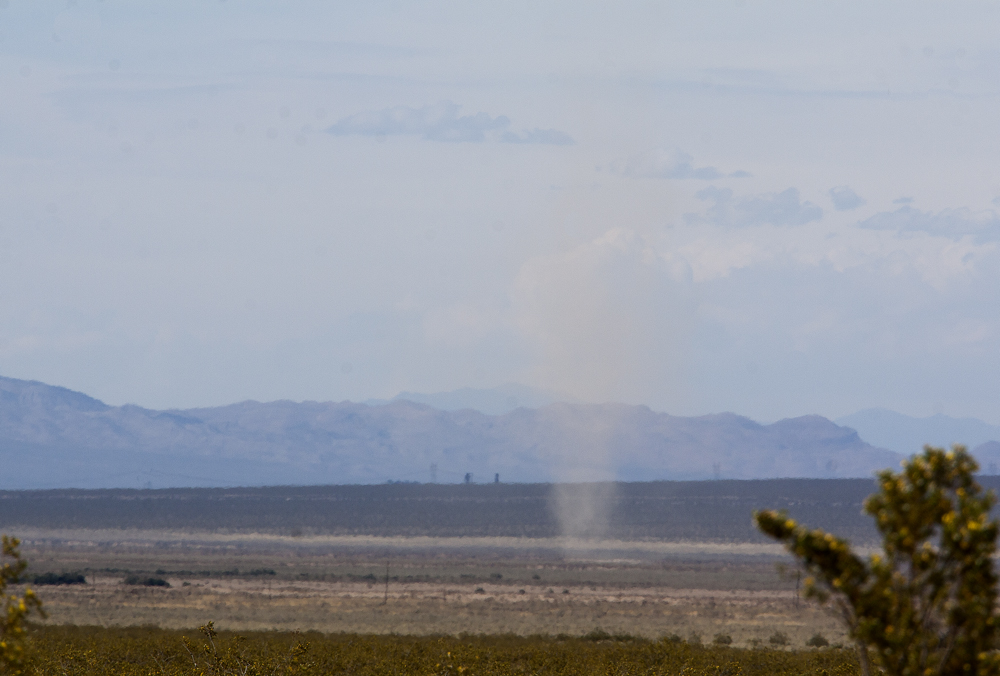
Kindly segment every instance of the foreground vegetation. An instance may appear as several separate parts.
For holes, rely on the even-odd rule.
[[[1000,615],[997,611],[998,578],[994,563],[1000,524],[989,516],[997,500],[993,491],[986,491],[973,479],[979,465],[961,444],[947,450],[926,446],[923,454],[908,459],[899,474],[886,469],[878,474],[879,490],[865,501],[865,511],[874,518],[883,540],[882,551],[864,558],[854,552],[846,539],[802,526],[781,512],[759,512],[754,516],[761,530],[784,542],[810,575],[805,584],[807,595],[835,608],[857,644],[861,670],[865,676],[873,672],[871,661],[887,676],[1000,674]]]
[[[32,642],[37,674],[137,674],[351,674],[357,676],[391,674],[465,674],[469,676],[532,674],[544,675],[663,674],[691,676],[782,675],[850,676],[860,673],[853,650],[828,649],[789,651],[766,648],[751,650],[692,644],[675,638],[653,641],[596,632],[582,638],[499,636],[423,637],[261,632],[241,636],[217,632],[209,625],[200,631],[184,632],[147,628],[35,627]]]

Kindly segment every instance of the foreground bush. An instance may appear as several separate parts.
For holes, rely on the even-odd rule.
[[[927,446],[924,452],[905,461],[901,473],[884,470],[878,474],[879,490],[865,501],[865,511],[873,517],[883,540],[882,551],[865,557],[854,552],[846,540],[819,530],[810,530],[780,512],[764,511],[754,515],[760,530],[785,543],[809,574],[805,594],[835,608],[858,647],[861,670],[867,676],[877,667],[888,676],[980,676],[1000,673],[1000,617],[997,613],[998,579],[994,564],[1000,524],[989,516],[997,498],[973,480],[979,466],[961,445],[949,452]]]
[[[392,674],[463,674],[471,676],[530,674],[563,676],[609,674],[624,676],[632,674],[779,676],[856,676],[860,671],[852,651],[830,649],[795,652],[772,650],[748,650],[717,646],[698,646],[666,639],[660,641],[571,638],[492,636],[460,637],[424,637],[254,633],[241,637],[206,626],[200,631],[181,632],[146,628],[110,629],[70,627],[36,627],[34,637],[37,673],[44,675],[120,674],[124,675],[265,674],[350,674],[357,676]]]
[[[31,589],[26,589],[21,596],[9,591],[9,586],[20,580],[27,566],[27,562],[21,557],[18,539],[3,535],[0,539],[0,673],[14,675],[24,673],[30,664],[27,653],[26,642],[26,627],[28,618],[33,613],[44,617],[41,603]]]

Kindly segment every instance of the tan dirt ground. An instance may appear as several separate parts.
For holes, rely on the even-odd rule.
[[[39,587],[51,623],[90,625],[155,625],[167,628],[192,628],[212,620],[221,628],[237,630],[315,630],[325,632],[395,633],[404,634],[514,633],[522,635],[563,633],[577,635],[599,628],[610,633],[628,633],[653,638],[673,634],[686,638],[699,633],[706,642],[719,633],[730,635],[737,645],[759,640],[764,642],[778,630],[788,635],[793,645],[800,646],[817,631],[833,641],[845,640],[834,618],[808,602],[796,603],[794,592],[647,588],[607,588],[572,585],[564,588],[524,589],[503,585],[445,585],[430,583],[389,584],[388,597],[383,584],[338,582],[244,579],[170,579],[171,588],[125,586],[119,577],[96,577],[87,586]]]

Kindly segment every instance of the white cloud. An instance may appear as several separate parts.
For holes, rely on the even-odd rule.
[[[766,224],[781,226],[798,226],[822,219],[823,211],[819,206],[807,201],[801,201],[797,188],[789,188],[779,193],[770,193],[734,198],[732,189],[711,186],[696,193],[696,197],[711,204],[704,215],[688,214],[688,221],[692,223],[707,222],[722,226],[733,227],[742,227]]]
[[[829,227],[788,229],[768,225],[739,229],[697,227],[672,250],[693,269],[694,295],[699,301],[697,336],[690,359],[698,364],[694,388],[724,378],[732,386],[734,408],[756,407],[747,399],[753,392],[766,393],[757,416],[788,415],[788,409],[833,411],[858,407],[861,401],[912,402],[922,399],[917,390],[931,386],[936,397],[973,404],[977,396],[989,396],[983,374],[975,375],[978,367],[994,373],[989,352],[1000,348],[995,318],[986,308],[1000,299],[993,281],[1000,272],[1000,257],[995,243],[977,243],[970,237],[955,240],[932,234],[863,230],[847,223]],[[701,391],[710,397],[711,385]]]
[[[574,145],[575,141],[569,134],[555,129],[543,129],[535,128],[531,130],[524,130],[519,134],[508,131],[503,133],[500,138],[501,142],[507,143],[522,144],[561,145]]]
[[[492,117],[484,112],[468,115],[459,115],[460,105],[445,101],[438,104],[416,108],[401,106],[374,111],[368,111],[342,118],[325,131],[335,135],[383,136],[396,135],[416,135],[426,140],[450,142],[480,142],[485,140],[486,133],[506,128],[511,123],[506,116]]]
[[[1000,217],[993,211],[974,212],[967,208],[946,209],[936,213],[923,211],[907,205],[891,212],[880,212],[866,219],[859,224],[861,228],[906,233],[921,232],[942,237],[957,239],[966,236],[973,236],[979,241],[997,241],[1000,237]]]
[[[963,352],[947,358],[963,369],[969,358],[996,344],[995,322],[977,310],[983,280],[992,278],[1000,265],[995,244],[953,239],[922,232],[911,234],[861,229],[843,222],[820,228],[791,228],[767,223],[739,228],[721,226],[677,227],[641,236],[626,228],[617,228],[559,253],[529,259],[518,272],[512,297],[513,322],[535,364],[528,377],[536,384],[566,391],[586,400],[639,398],[667,411],[693,413],[736,408],[762,417],[844,406],[874,387],[864,374],[878,373],[883,380],[877,389],[883,397],[918,360],[942,358],[949,349]],[[830,378],[845,380],[827,394],[810,391],[808,383],[825,383]],[[735,383],[730,394],[721,394],[712,383]],[[832,373],[827,364],[838,364],[850,377]],[[752,404],[753,392],[768,394]]]
[[[741,178],[751,176],[747,171],[737,171],[726,174],[712,166],[696,167],[693,156],[680,150],[670,151],[659,146],[650,151],[632,156],[623,163],[612,165],[612,172],[631,177],[671,179],[682,180],[687,179],[714,180],[726,177]]]
[[[701,238],[679,246],[675,251],[675,255],[681,258],[691,270],[693,282],[703,282],[728,276],[733,271],[749,267],[771,257],[772,252],[753,239],[718,237]]]
[[[845,211],[854,209],[864,205],[867,202],[862,198],[853,190],[846,186],[839,186],[830,189],[829,193],[835,209],[839,211]]]

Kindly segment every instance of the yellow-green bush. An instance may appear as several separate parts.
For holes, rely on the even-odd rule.
[[[979,466],[963,446],[955,445],[951,451],[930,447],[903,463],[902,472],[883,471],[878,474],[879,490],[865,501],[865,511],[873,517],[883,540],[882,550],[867,557],[855,553],[847,540],[798,524],[782,512],[760,511],[755,517],[760,530],[785,543],[809,574],[805,594],[830,605],[841,615],[851,637],[858,643],[862,673],[871,674],[870,657],[887,676],[960,676],[1000,674],[1000,616],[997,612],[998,577],[994,562],[1000,524],[989,515],[997,496],[983,489],[973,478]]]
[[[26,620],[32,613],[43,615],[40,602],[31,589],[26,589],[21,596],[8,591],[9,585],[19,581],[27,566],[19,551],[19,540],[3,535],[0,541],[0,673],[9,674],[22,674],[27,664],[25,641]]]

